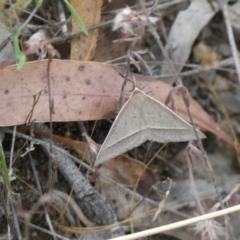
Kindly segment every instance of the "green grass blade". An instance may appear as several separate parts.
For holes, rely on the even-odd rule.
[[[20,49],[18,38],[19,36],[19,32],[17,32],[13,38],[13,42],[15,53],[15,54],[17,61],[17,70],[20,71],[23,67],[24,66],[26,61],[26,57],[25,55]]]
[[[2,168],[3,176],[4,179],[8,189],[11,192],[13,192],[13,189],[11,185],[10,179],[8,174],[8,170],[6,164],[5,158],[3,152],[1,144],[0,147],[0,167]]]
[[[11,6],[8,10],[16,10],[18,8],[22,8],[23,10],[27,8],[27,7],[31,2],[31,0],[19,0]]]
[[[76,11],[73,7],[68,1],[69,0],[64,0],[65,3],[67,7],[71,13],[73,17],[74,17],[78,24],[80,28],[84,33],[87,37],[88,36],[88,32],[86,27],[85,27],[84,23]]]

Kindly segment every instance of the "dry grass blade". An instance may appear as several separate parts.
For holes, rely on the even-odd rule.
[[[159,227],[144,231],[132,234],[125,236],[109,239],[112,240],[128,240],[139,239],[143,237],[149,236],[164,232],[170,231],[170,230],[179,228],[202,221],[214,218],[232,213],[238,211],[240,211],[240,205],[235,205],[237,206],[231,207],[226,209],[211,213],[203,215],[189,219],[182,221],[174,223],[164,226]]]

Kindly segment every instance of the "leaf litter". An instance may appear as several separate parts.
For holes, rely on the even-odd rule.
[[[219,10],[219,6],[217,2],[211,1],[211,5],[208,0],[194,0],[186,10],[179,12],[170,30],[165,48],[165,49],[169,54],[173,63],[176,63],[175,68],[177,73],[181,71],[185,63],[188,59],[194,42],[199,35],[202,30]],[[170,68],[168,63],[166,62],[163,66],[161,74],[166,75],[172,74],[171,68]],[[185,24],[190,22],[192,24]],[[174,81],[169,79],[172,83]]]
[[[123,78],[117,73],[121,71],[125,76],[125,70],[118,68],[114,65],[101,64],[93,62],[78,62],[64,60],[60,61],[54,60],[50,63],[50,75],[52,95],[52,103],[54,108],[53,121],[78,121],[107,119],[116,117],[116,122],[124,114],[118,114],[118,101],[120,97]],[[32,121],[44,122],[49,121],[48,90],[46,79],[47,61],[27,63],[22,73],[16,74],[11,67],[3,69],[3,87],[1,96],[0,115],[0,122],[7,126],[24,123],[28,115],[32,112]],[[195,0],[190,3],[186,10],[179,13],[185,15],[185,19],[179,29],[173,35],[171,30],[165,48],[172,51],[173,60],[178,61],[177,71],[181,71],[184,64],[187,60],[191,62],[192,60],[189,54],[194,46],[194,42],[199,37],[203,27],[210,24],[210,20],[218,10],[219,6],[213,1],[201,1]],[[151,221],[158,204],[147,198],[147,190],[135,193],[139,198],[132,197],[128,190],[115,185],[111,182],[104,181],[100,174],[99,186],[102,194],[111,205],[120,220],[129,216],[134,230],[145,229]],[[102,175],[106,174],[120,184],[134,185],[142,175],[145,181],[150,173],[141,175],[147,165],[139,166],[137,160],[125,155],[120,155],[114,159],[105,162],[99,170]],[[137,85],[145,95],[159,102],[164,103],[172,87],[159,81],[153,81],[151,77],[129,73],[128,78],[136,79]],[[234,145],[233,141],[227,136],[195,100],[191,99],[190,106],[194,121],[201,129],[210,131],[230,144]],[[161,215],[151,227],[162,225],[182,220],[182,217],[177,218],[176,214],[171,215],[171,211],[181,207],[172,207],[167,204],[170,198],[175,204],[182,195],[188,196],[188,183],[183,187],[183,181],[177,181],[181,178],[175,176],[172,188],[165,204],[168,211],[169,222],[166,221],[165,214]],[[100,40],[106,43],[104,47],[98,41],[96,54],[94,54],[96,34],[89,43],[89,51],[86,55],[88,60],[98,55],[102,62],[105,56],[115,56],[109,50],[109,42],[120,37],[107,33],[101,29],[100,33],[104,32],[107,37]],[[174,100],[176,104],[175,113],[186,121],[190,122],[188,115],[181,97],[175,96]],[[160,19],[156,26],[156,30],[162,24],[166,23],[164,17],[172,20],[172,15],[165,12],[164,8],[158,3],[161,10],[151,15]],[[178,239],[192,239],[192,232],[182,230],[172,231],[167,234],[174,236]],[[208,201],[204,201],[204,206],[210,210],[209,195],[214,195],[214,190],[209,194],[209,184],[206,180],[203,187],[203,191]],[[130,103],[132,96],[130,100],[132,86],[128,83],[123,94],[124,102]],[[219,157],[212,160],[216,165],[213,170],[220,174],[216,166],[220,166],[220,160],[229,166],[229,160],[224,157],[222,161]],[[114,46],[118,58],[121,52],[126,55],[126,46],[119,44]],[[176,48],[172,48],[171,35],[177,37],[180,43]],[[138,66],[140,59],[132,55],[131,65]],[[192,32],[195,34],[186,34],[187,27],[191,24],[195,26]],[[195,210],[191,209],[187,212],[181,208],[181,214],[192,215]],[[117,1],[108,1],[108,5],[118,6],[114,9],[120,9]],[[226,191],[230,191],[232,186],[229,182],[232,170],[230,170],[226,179],[230,186]],[[103,239],[100,233],[93,236],[88,235],[83,237]],[[173,28],[180,24],[178,16],[172,23]],[[34,96],[40,96],[39,101],[33,109]],[[157,73],[154,68],[150,67],[146,61],[146,65],[153,75]],[[77,47],[75,53],[78,58],[83,50]],[[137,150],[131,151],[130,154],[138,152],[137,159],[141,153],[141,147]],[[196,21],[186,21],[188,13]],[[63,170],[68,165],[67,161],[61,167],[62,174],[65,175]],[[190,199],[182,201],[189,209]],[[155,66],[160,60],[153,50],[156,57]],[[146,57],[143,53],[141,60],[144,64]],[[144,11],[135,12],[144,17]],[[144,69],[140,67],[137,70],[144,74]],[[62,226],[62,231],[68,231],[66,226]],[[169,110],[165,106],[160,104],[162,109]],[[158,171],[162,167],[157,166],[154,170]],[[227,169],[223,167],[220,171],[223,178],[222,171]],[[103,5],[102,10],[106,10],[107,6]],[[60,126],[69,126],[69,123],[63,124]],[[142,196],[146,197],[138,204]],[[214,55],[217,48],[212,48]],[[177,4],[173,1],[166,4]],[[197,170],[202,173],[201,166]],[[232,80],[231,75],[226,81]],[[198,76],[194,80],[198,83]],[[130,140],[130,147],[134,145]],[[196,187],[200,181],[196,180]],[[106,150],[103,143],[103,152]],[[172,161],[171,157],[167,157],[167,159]],[[233,23],[233,28],[238,29]],[[136,45],[137,50],[141,45]],[[141,139],[136,139],[139,144]],[[213,196],[212,201],[217,201]],[[84,37],[84,41],[90,40]],[[210,146],[216,146],[212,142]],[[224,144],[224,150],[228,147]],[[177,163],[182,162],[178,158]],[[199,239],[197,235],[193,239]],[[144,136],[148,135],[145,130]],[[109,14],[105,11],[103,15]],[[205,38],[203,34],[200,38]],[[111,58],[106,57],[106,61]],[[64,84],[65,80],[69,84]],[[86,149],[86,144],[82,144]],[[166,152],[171,151],[167,148]],[[90,153],[87,154],[90,159]],[[76,1],[72,0],[72,4]],[[134,34],[135,29],[132,28]],[[180,58],[176,58],[177,54]],[[172,173],[168,172],[173,177]],[[149,186],[153,184],[155,180]]]

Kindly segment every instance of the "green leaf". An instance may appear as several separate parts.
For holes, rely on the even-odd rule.
[[[20,50],[18,38],[19,36],[19,32],[17,32],[13,38],[13,43],[16,57],[17,61],[17,71],[20,71],[22,69],[26,62],[26,57],[24,53]]]
[[[36,7],[39,8],[42,4],[43,0],[36,0],[35,3],[36,3]]]
[[[22,10],[26,9],[27,7],[31,2],[31,0],[19,0],[11,6],[8,10],[16,10],[18,8],[22,8]]]
[[[2,169],[3,177],[7,186],[8,190],[12,192],[13,192],[13,188],[12,188],[10,179],[8,174],[8,170],[6,164],[5,158],[3,152],[1,144],[0,147],[0,166]]]
[[[74,17],[78,24],[80,28],[84,33],[87,37],[88,36],[88,32],[86,27],[85,27],[84,23],[76,11],[73,7],[68,1],[69,0],[64,0],[65,3],[67,7],[71,13],[73,17]]]

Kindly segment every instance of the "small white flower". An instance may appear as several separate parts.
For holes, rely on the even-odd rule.
[[[36,54],[39,55],[39,59],[43,59],[45,58],[47,53],[52,57],[56,56],[56,57],[60,58],[60,55],[58,51],[49,43],[45,35],[44,31],[40,30],[34,34],[30,37],[28,41],[25,42],[27,48],[24,52],[25,56],[26,55]]]
[[[32,54],[34,53],[38,54],[43,51],[44,47],[44,46],[46,43],[46,38],[44,32],[40,30],[31,36],[25,43],[28,47],[28,51],[27,49],[28,54]]]
[[[129,34],[134,35],[134,33],[133,29],[137,28],[141,28],[147,25],[147,21],[149,18],[149,20],[152,24],[156,24],[156,23],[159,19],[156,17],[148,17],[144,15],[140,15],[135,11],[131,10],[128,6],[125,8],[116,15],[113,22],[113,31],[115,31],[119,29],[121,29],[124,34]]]
[[[138,19],[138,15],[137,12],[133,11],[127,6],[126,8],[125,8],[116,15],[114,19],[113,26],[113,31],[115,31],[121,28],[124,34],[125,33],[129,33],[133,34],[132,26],[132,22],[137,20]]]

